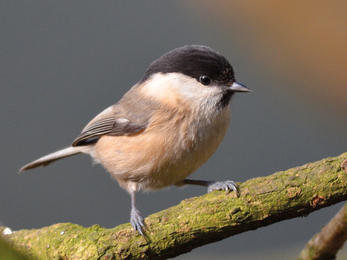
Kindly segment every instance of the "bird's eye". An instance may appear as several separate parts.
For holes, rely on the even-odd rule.
[[[199,80],[203,85],[209,85],[211,82],[211,78],[207,76],[201,76],[200,75]]]

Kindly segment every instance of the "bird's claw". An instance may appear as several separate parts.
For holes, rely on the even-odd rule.
[[[147,227],[145,224],[143,217],[142,217],[140,212],[135,208],[136,207],[132,208],[130,218],[130,222],[135,232],[137,231],[143,236],[145,236],[144,231],[144,229],[147,229]]]
[[[224,190],[227,192],[231,190],[233,190],[236,194],[238,198],[239,196],[239,190],[238,186],[234,181],[228,180],[226,181],[219,182],[217,181],[210,181],[210,182],[207,187],[208,193],[209,193],[215,190]]]

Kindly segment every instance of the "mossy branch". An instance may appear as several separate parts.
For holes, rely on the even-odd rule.
[[[149,216],[145,221],[149,229],[148,234],[149,242],[139,235],[135,235],[131,228],[130,224],[124,224],[112,229],[106,229],[97,225],[87,228],[71,223],[56,224],[52,226],[34,230],[20,230],[5,237],[17,249],[36,259],[149,259],[164,259],[177,256],[193,249],[246,231],[255,229],[288,219],[305,216],[312,212],[347,199],[347,174],[340,165],[347,157],[347,152],[337,157],[328,158],[267,176],[248,180],[240,185],[241,196],[237,199],[233,192],[227,194],[221,190],[199,197],[184,200],[178,205]]]
[[[331,220],[327,225],[322,228],[322,230],[310,239],[300,254],[298,260],[325,260],[336,259],[337,252],[341,249],[347,238],[347,205],[346,203],[337,214]]]

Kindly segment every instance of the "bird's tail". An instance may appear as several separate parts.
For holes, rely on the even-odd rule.
[[[39,167],[43,167],[57,160],[67,157],[84,152],[87,153],[91,150],[91,146],[79,146],[77,147],[69,147],[55,152],[47,155],[36,160],[22,167],[19,172],[20,172],[34,168]]]

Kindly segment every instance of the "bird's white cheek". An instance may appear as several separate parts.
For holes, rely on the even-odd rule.
[[[163,102],[171,104],[175,104],[180,98],[177,93],[173,87],[176,81],[175,77],[179,77],[177,76],[181,74],[175,73],[172,73],[168,74],[157,74],[152,77],[146,84],[142,85],[140,89],[141,95],[149,99],[154,100],[160,103],[164,103]],[[176,75],[171,75],[174,74]]]
[[[205,86],[193,78],[179,73],[169,73],[167,74],[157,74],[152,77],[146,84],[142,86],[140,90],[143,96],[150,98],[159,102],[174,105],[178,105],[183,103],[194,104],[210,98],[215,96],[221,93],[221,89],[219,87],[211,85],[212,86]]]
[[[201,102],[202,100],[206,100],[212,98],[221,93],[221,89],[217,86],[212,85],[206,86],[202,84],[195,79],[184,75],[182,75],[179,77],[173,78],[172,82],[171,87],[173,90],[175,92],[184,100],[191,103]]]

